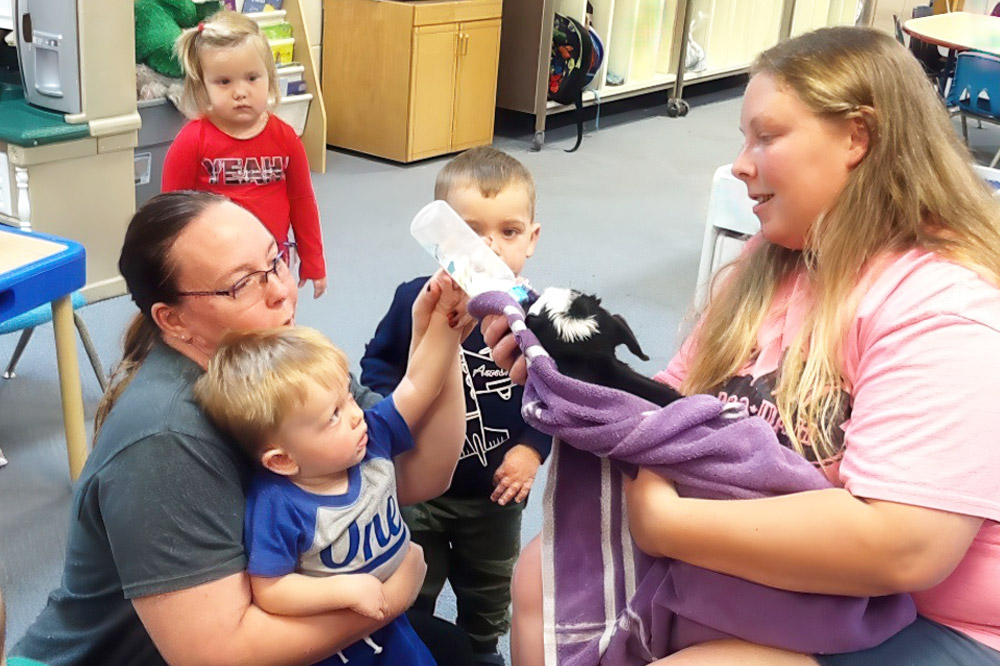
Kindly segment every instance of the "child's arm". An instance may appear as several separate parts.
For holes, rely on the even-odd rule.
[[[251,587],[255,603],[263,610],[271,614],[296,616],[313,615],[339,609],[350,609],[364,616],[377,620],[384,619],[388,611],[387,600],[380,580],[369,574],[342,574],[320,577],[292,573],[283,576],[273,577],[250,576]]]
[[[437,497],[449,487],[465,438],[465,399],[460,368],[459,341],[467,335],[474,323],[465,311],[466,297],[443,271],[438,271],[414,302],[410,361],[406,375],[394,394],[397,408],[410,426],[415,440],[415,448],[394,458],[399,502],[406,505]],[[433,393],[438,397],[417,395],[419,387],[436,382],[437,388]],[[422,348],[426,337],[429,344],[428,348]],[[405,406],[400,408],[400,395]]]
[[[286,176],[286,185],[290,208],[289,212],[293,235],[298,247],[301,264],[299,271],[300,282],[299,286],[303,287],[306,280],[312,280],[314,284],[314,298],[321,296],[326,289],[327,277],[322,235],[317,204],[312,184],[307,157],[301,141],[287,125],[286,140],[289,158]]]
[[[198,153],[196,124],[188,123],[180,132],[171,145],[165,157],[161,182],[161,191],[166,192],[180,190],[197,189],[197,173],[200,166]]]
[[[438,292],[436,301],[427,322],[426,331],[423,335],[414,334],[409,362],[405,374],[393,393],[396,407],[402,417],[412,431],[418,426],[431,404],[437,399],[447,379],[457,373],[457,362],[462,331],[451,326],[452,313],[461,306],[464,294],[449,278],[442,278],[437,274],[429,280],[425,289]]]

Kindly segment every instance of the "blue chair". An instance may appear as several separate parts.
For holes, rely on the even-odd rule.
[[[36,327],[51,321],[52,313],[50,305],[46,303],[0,324],[0,335],[21,331],[21,333],[11,358],[2,376],[6,379],[11,379],[15,377],[15,368],[22,354]],[[102,390],[106,390],[108,382],[101,363],[85,323],[76,310],[86,305],[87,301],[81,292],[77,291],[71,294],[71,300],[74,311],[74,322],[87,355]]]
[[[956,107],[961,117],[963,137],[968,145],[967,117],[1000,124],[1000,56],[974,51],[966,51],[958,54],[954,79],[948,96],[947,103],[949,107]],[[992,168],[1000,161],[999,149],[988,166]]]

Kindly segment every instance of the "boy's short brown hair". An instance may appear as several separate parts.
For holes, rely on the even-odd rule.
[[[506,153],[490,146],[483,146],[466,150],[448,162],[438,173],[434,193],[435,199],[446,200],[455,187],[464,186],[477,186],[484,198],[492,198],[505,189],[512,186],[520,186],[524,188],[529,199],[531,214],[534,218],[536,194],[534,180],[529,170],[518,160]]]
[[[208,416],[219,428],[233,436],[248,455],[258,462],[268,448],[268,441],[280,428],[289,410],[304,405],[314,385],[330,389],[349,386],[348,360],[345,354],[318,331],[305,327],[283,327],[274,329],[226,335],[209,364],[206,372],[195,384],[194,395]]]

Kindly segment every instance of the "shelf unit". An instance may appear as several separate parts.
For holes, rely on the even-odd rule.
[[[306,83],[307,92],[312,95],[303,131],[300,137],[303,143],[311,170],[320,173],[325,173],[326,157],[326,111],[320,88],[319,68],[315,56],[316,51],[312,46],[314,42],[310,30],[314,28],[306,19],[304,11],[309,9],[304,6],[306,0],[284,0],[282,9],[285,13],[284,20],[291,24],[294,41],[292,59],[305,68],[302,76]],[[266,18],[267,13],[250,15],[255,17]]]
[[[314,56],[315,51],[309,46],[314,43],[310,33],[310,28],[304,19],[300,0],[285,0],[283,7],[286,11],[286,20],[291,23],[296,40],[294,45],[293,60],[300,63],[304,68],[303,78],[306,82],[307,92],[312,94],[304,130],[301,137],[309,162],[311,170],[318,173],[324,173],[326,168],[326,111],[320,86],[319,69]]]
[[[592,26],[605,44],[605,60],[584,97],[585,106],[669,88],[672,98],[680,98],[684,85],[746,72],[756,54],[786,37],[825,25],[852,24],[866,0],[592,0]],[[588,0],[504,0],[497,106],[535,115],[535,150],[543,145],[546,116],[572,109],[573,105],[561,105],[547,100],[547,90],[553,17],[556,12],[583,21]],[[686,44],[685,27],[697,20],[692,37],[707,53],[701,67],[694,71],[685,71],[680,83],[676,78]],[[609,71],[622,78],[620,86],[606,83]]]

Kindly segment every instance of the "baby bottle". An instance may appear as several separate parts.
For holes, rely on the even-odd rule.
[[[507,291],[519,301],[527,299],[527,290],[517,282],[517,278],[511,270],[444,200],[436,200],[422,208],[413,219],[410,230],[412,235],[438,262],[471,298],[487,291]]]

